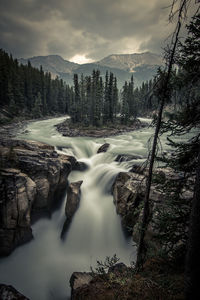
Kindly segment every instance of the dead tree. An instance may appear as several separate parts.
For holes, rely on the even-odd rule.
[[[180,5],[178,11],[178,18],[177,23],[172,39],[170,49],[172,50],[170,51],[166,70],[166,75],[164,79],[161,83],[160,94],[161,98],[160,105],[158,112],[156,126],[153,141],[152,149],[150,153],[150,159],[148,173],[146,183],[146,187],[143,212],[141,228],[140,229],[140,234],[138,246],[137,251],[136,270],[138,271],[143,268],[144,263],[146,255],[146,249],[144,241],[145,235],[149,220],[150,213],[149,206],[149,198],[152,180],[153,169],[156,153],[158,138],[160,130],[164,106],[169,97],[169,85],[172,68],[174,64],[174,60],[176,49],[178,43],[180,30],[182,25],[182,21],[185,17],[187,10],[187,6],[190,0],[180,0]],[[175,13],[173,11],[175,4],[178,0],[173,0],[169,19],[173,18]]]

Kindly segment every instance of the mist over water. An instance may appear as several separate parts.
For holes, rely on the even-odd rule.
[[[61,234],[63,225],[66,219],[65,214],[65,210],[66,194],[63,198],[62,205],[52,215],[50,219],[46,218],[42,218],[32,226],[34,239],[29,243],[17,248],[10,256],[0,260],[0,283],[13,284],[13,286],[32,300],[67,299],[70,295],[69,278],[74,271],[89,271],[91,266],[96,266],[96,260],[104,260],[106,256],[112,256],[116,253],[120,260],[129,265],[135,258],[136,248],[131,238],[125,237],[121,225],[120,218],[116,213],[111,192],[111,187],[116,176],[121,171],[127,171],[134,162],[143,162],[145,158],[138,160],[120,163],[114,161],[118,154],[123,154],[140,155],[146,158],[147,150],[147,141],[153,131],[148,128],[128,133],[123,135],[100,139],[85,137],[63,137],[56,130],[54,125],[65,119],[65,117],[41,121],[31,122],[27,127],[28,133],[23,133],[19,134],[18,138],[40,141],[55,146],[57,152],[75,156],[79,160],[84,162],[89,166],[85,172],[73,171],[68,178],[70,182],[82,180],[80,206],[73,219],[69,229],[61,240]],[[104,142],[111,143],[108,152],[97,154],[97,150]],[[56,202],[61,199],[55,199]]]

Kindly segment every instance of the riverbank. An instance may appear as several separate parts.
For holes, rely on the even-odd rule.
[[[101,138],[118,135],[126,133],[146,127],[149,125],[149,122],[145,122],[138,119],[130,126],[118,124],[106,126],[98,127],[100,128],[89,126],[90,127],[85,127],[79,124],[75,125],[70,122],[69,118],[65,117],[67,119],[60,123],[55,125],[56,129],[62,136],[71,137],[88,137]],[[62,117],[61,114],[57,116],[51,116],[34,119],[21,120],[6,124],[0,124],[0,134],[1,138],[15,138],[19,132],[26,133],[26,129],[27,125],[33,122],[41,121],[46,120]]]
[[[19,131],[23,131],[29,122],[31,122],[30,120],[28,121],[21,121],[12,123],[5,125],[1,125],[0,128],[0,135],[1,139],[3,138],[7,138],[7,139],[15,137]]]
[[[136,130],[146,127],[148,124],[137,119],[130,126],[118,124],[109,125],[107,126],[97,127],[89,126],[85,127],[81,124],[72,124],[69,119],[68,119],[63,122],[56,125],[55,126],[58,132],[62,134],[63,136],[72,137],[76,137],[80,136],[85,137],[92,137],[99,138],[113,136],[118,135]]]
[[[51,119],[62,117],[64,117],[64,115],[53,115],[55,116],[40,117],[42,118],[32,119],[17,119],[19,120],[14,119],[10,122],[5,124],[1,124],[0,122],[0,137],[3,138],[15,138],[16,135],[20,132],[26,131],[26,129],[27,125],[33,122],[41,121]]]

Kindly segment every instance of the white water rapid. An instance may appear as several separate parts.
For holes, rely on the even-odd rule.
[[[40,121],[32,122],[27,126],[28,133],[23,133],[19,134],[18,138],[40,141],[55,146],[58,152],[73,155],[79,160],[85,162],[89,167],[85,172],[73,171],[68,178],[71,183],[78,180],[84,180],[81,189],[81,199],[79,208],[74,217],[70,227],[62,240],[60,237],[63,225],[66,218],[64,210],[66,199],[66,195],[63,199],[62,205],[53,213],[51,218],[42,218],[32,225],[34,238],[31,242],[19,247],[8,257],[0,259],[0,282],[13,285],[17,289],[32,300],[51,300],[49,299],[63,300],[70,296],[69,278],[74,271],[89,271],[91,266],[95,266],[97,259],[104,260],[106,256],[112,256],[116,253],[120,260],[127,264],[134,260],[136,249],[132,240],[126,237],[121,228],[120,218],[116,213],[111,192],[111,187],[115,177],[120,171],[127,171],[135,161],[119,163],[114,161],[118,154],[126,154],[146,156],[147,150],[147,141],[152,133],[152,129],[147,128],[122,135],[99,139],[82,137],[62,137],[53,126],[66,118],[58,118]],[[96,154],[98,148],[105,142],[110,143],[110,147],[107,153]],[[136,161],[141,163],[145,159],[141,159]]]

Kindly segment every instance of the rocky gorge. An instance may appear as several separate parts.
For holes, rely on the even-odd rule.
[[[96,299],[101,300],[106,299],[110,300],[119,299],[183,299],[180,287],[181,286],[183,292],[183,274],[178,270],[174,269],[172,261],[176,261],[177,257],[173,257],[169,251],[168,260],[162,260],[158,254],[157,260],[150,255],[144,267],[144,272],[135,273],[134,267],[128,267],[122,263],[116,264],[108,268],[107,272],[99,271],[95,273],[86,273],[76,272],[72,274],[70,281],[72,292],[72,299],[76,300],[81,299]],[[138,242],[142,216],[143,212],[143,202],[145,194],[145,181],[147,174],[147,170],[138,165],[134,165],[130,172],[120,172],[116,177],[112,187],[113,199],[116,208],[116,212],[120,215],[123,228],[131,235],[134,241]],[[169,195],[163,191],[163,184],[171,181],[175,182],[179,182],[183,174],[177,172],[170,168],[158,168],[154,170],[154,178],[150,194],[150,218],[145,236],[145,244],[149,251],[159,252],[169,250],[171,246],[169,242],[168,245],[159,242],[160,231],[156,225],[159,217],[159,211],[165,211],[169,210],[167,199]],[[182,202],[190,203],[193,196],[193,192],[194,178],[189,178],[186,185],[182,188],[181,195]],[[178,287],[176,291],[172,287],[164,288],[162,282],[164,278]],[[178,251],[181,251],[184,242],[177,238],[177,244],[172,246]],[[184,229],[186,234],[188,228],[186,223]],[[176,228],[178,237],[180,229]],[[172,189],[169,197],[173,197]],[[184,206],[182,213],[184,213],[185,208]],[[105,262],[104,266],[108,265]],[[166,277],[165,272],[168,272]]]

